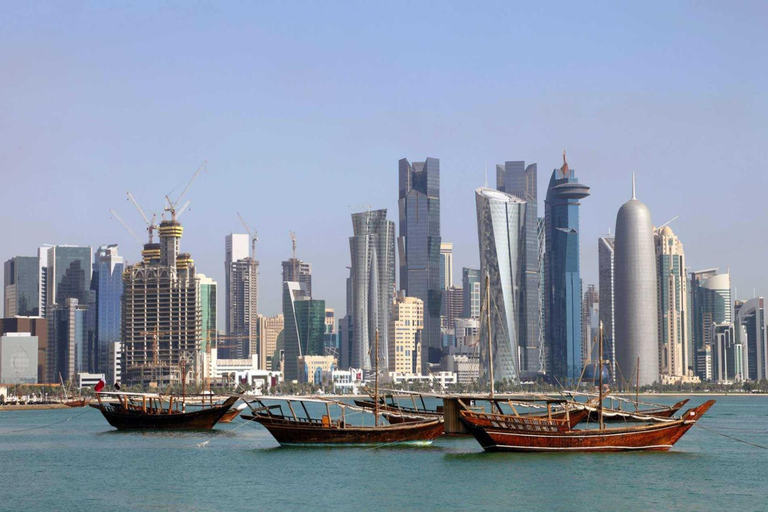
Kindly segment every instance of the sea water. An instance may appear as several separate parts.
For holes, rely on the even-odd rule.
[[[324,448],[280,447],[261,425],[237,419],[210,432],[119,432],[109,426],[97,410],[90,408],[40,411],[2,411],[0,419],[0,510],[91,511],[155,510],[159,511],[266,510],[364,511],[369,510],[523,510],[527,511],[714,510],[768,511],[768,450],[741,443],[695,426],[668,453],[556,453],[538,454],[484,453],[474,438],[440,438],[428,446]],[[768,447],[768,396],[721,396],[700,423],[710,430]],[[664,397],[653,400],[672,404],[680,397]],[[709,397],[694,397],[689,405],[699,405]]]

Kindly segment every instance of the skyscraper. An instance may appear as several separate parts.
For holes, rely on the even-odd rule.
[[[237,359],[251,357],[258,344],[258,263],[249,252],[249,235],[231,234],[225,237],[226,301],[226,330],[229,340],[219,357],[227,357]]]
[[[325,301],[312,299],[303,283],[291,282],[283,282],[284,345],[285,377],[286,381],[298,380],[300,375],[299,358],[305,356],[315,356],[324,355],[325,307]]]
[[[283,332],[284,326],[284,317],[281,313],[271,317],[267,317],[263,315],[259,315],[259,346],[258,350],[259,360],[259,369],[272,369],[271,359],[277,347],[277,342],[279,335]]]
[[[306,292],[311,298],[312,294],[312,268],[310,263],[301,260],[297,258],[291,258],[282,262],[282,278],[283,282],[289,281],[294,282],[298,282],[304,284]]]
[[[149,243],[144,246],[142,262],[128,266],[123,274],[122,373],[122,382],[128,385],[151,385],[163,386],[180,381],[180,363],[182,358],[189,363],[185,371],[200,375],[196,362],[200,354],[202,334],[202,322],[201,303],[198,296],[199,290],[194,262],[189,254],[179,252],[183,228],[177,220],[164,220],[159,225],[159,243]]]
[[[16,316],[40,316],[39,269],[39,257],[33,257],[17,256],[6,261],[4,267],[4,317],[9,318]]]
[[[696,353],[700,349],[704,348],[704,324],[702,316],[703,308],[703,296],[699,291],[702,284],[710,278],[716,275],[719,270],[717,267],[690,272],[689,287],[689,308],[691,320],[690,331],[692,339],[692,353]],[[696,371],[698,372],[698,366]]]
[[[730,277],[729,273],[713,274],[711,270],[703,272],[694,272],[692,277],[696,284],[695,289],[694,312],[695,326],[701,336],[701,345],[696,347],[697,355],[697,373],[702,380],[713,380],[713,365],[718,362],[711,360],[718,356],[713,349],[715,342],[714,336],[716,331],[712,325],[731,324],[733,320],[730,284]],[[705,280],[701,280],[705,275],[710,276]]]
[[[118,247],[115,243],[111,245],[103,245],[98,248],[94,259],[93,272],[93,279],[96,296],[95,302],[96,332],[97,345],[96,350],[98,357],[97,371],[105,373],[109,352],[109,344],[121,341],[121,333],[122,311],[121,299],[123,291],[123,273],[125,266],[123,257],[118,254]]]
[[[582,319],[582,361],[597,361],[599,358],[598,346],[593,342],[598,338],[599,322],[599,293],[594,285],[588,285],[583,296]]]
[[[400,265],[400,288],[407,296],[420,298],[424,303],[424,319],[422,361],[422,372],[426,373],[427,365],[439,363],[442,355],[442,345],[440,323],[442,300],[440,265],[440,249],[441,245],[440,224],[440,182],[439,159],[427,158],[425,162],[415,162],[411,165],[406,158],[399,161],[399,228],[398,249]]]
[[[419,298],[405,297],[401,292],[392,306],[393,312],[390,320],[391,324],[390,329],[394,336],[388,348],[388,371],[404,374],[420,373],[421,367],[421,335],[423,327],[423,303]],[[383,355],[381,346],[379,352]]]
[[[463,300],[463,312],[462,317],[469,318],[478,319],[480,314],[481,288],[480,269],[472,269],[464,267],[462,270],[462,288],[464,297]]]
[[[688,298],[688,281],[685,269],[685,258],[683,245],[668,225],[655,231],[655,247],[657,260],[659,323],[659,361],[661,383],[675,383],[688,376],[693,361],[688,329],[689,325]]]
[[[599,320],[603,326],[603,352],[604,360],[609,361],[610,375],[615,378],[616,373],[615,356],[615,324],[614,315],[615,305],[614,256],[615,238],[610,235],[604,237],[600,237],[598,241],[599,275]]]
[[[379,346],[383,359],[379,362],[386,368],[389,343],[391,338],[389,330],[395,286],[395,223],[386,219],[386,209],[352,214],[353,236],[349,238],[351,259],[350,290],[352,299],[350,312],[353,329],[351,340],[351,359],[349,364],[353,367],[368,370],[373,369],[373,361],[370,350],[374,343],[376,331],[379,331]]]
[[[201,273],[197,273],[195,277],[198,285],[198,290],[197,294],[201,318],[201,337],[199,350],[207,353],[209,345],[212,348],[216,347],[216,343],[218,330],[217,317],[217,282]],[[244,358],[247,356],[238,356]]]
[[[533,377],[542,370],[540,361],[543,356],[541,342],[541,334],[540,289],[537,193],[537,163],[525,166],[525,161],[508,161],[503,165],[496,165],[497,189],[522,199],[525,203],[524,253],[523,258],[524,273],[522,283],[523,300],[521,306],[522,310],[521,337],[521,372],[525,378]]]
[[[764,297],[757,297],[744,302],[736,301],[737,310],[735,319],[737,340],[742,344],[744,355],[744,378],[756,381],[768,378],[768,341],[766,334]]]
[[[525,201],[515,196],[487,188],[477,188],[476,200],[482,284],[482,293],[485,297],[485,276],[489,278],[490,294],[490,334],[486,320],[481,318],[480,339],[481,360],[486,382],[489,375],[488,358],[489,334],[493,344],[494,379],[498,381],[507,379],[513,381],[519,380],[521,375],[521,356],[524,343],[521,330],[523,319],[524,240],[525,226]]]
[[[636,198],[633,178],[631,199],[619,209],[616,224],[615,257],[615,281],[616,359],[621,376],[626,380],[631,379],[633,374],[640,385],[650,385],[659,380],[659,355],[657,271],[651,215],[647,207]]]
[[[440,252],[441,256],[441,289],[446,290],[453,286],[453,243],[441,242]]]
[[[544,310],[545,338],[548,372],[556,378],[574,382],[578,380],[582,370],[581,353],[581,285],[579,245],[579,201],[589,195],[589,187],[579,183],[574,171],[566,162],[564,153],[562,167],[553,171],[549,184],[545,204],[545,225],[546,251],[544,257],[544,295],[542,299]]]
[[[95,295],[92,291],[93,255],[91,247],[58,245],[42,247],[38,255],[46,260],[45,269],[41,271],[41,282],[45,282],[45,314],[48,321],[49,332],[47,362],[48,382],[56,382],[58,371],[72,379],[77,372],[93,370],[90,366],[95,359],[94,348],[96,324],[94,306],[88,311],[95,301]],[[62,331],[65,327],[73,330],[70,332]],[[67,299],[76,299],[74,303]]]

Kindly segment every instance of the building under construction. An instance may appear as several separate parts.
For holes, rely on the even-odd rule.
[[[159,243],[146,243],[142,252],[143,262],[128,267],[123,276],[124,288],[122,299],[122,338],[123,342],[122,363],[122,382],[127,385],[163,386],[180,381],[183,367],[189,376],[200,377],[199,373],[202,330],[202,313],[199,299],[199,283],[196,278],[194,263],[189,254],[179,252],[179,243],[184,230],[173,214],[174,219],[161,221],[159,228]]]

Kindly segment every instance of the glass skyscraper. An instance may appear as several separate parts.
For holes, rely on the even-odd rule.
[[[462,279],[463,305],[463,317],[477,319],[480,313],[480,270],[463,267],[462,272]]]
[[[486,295],[485,280],[488,276],[490,291],[490,333],[493,349],[494,380],[519,381],[521,374],[521,360],[522,347],[525,342],[521,327],[524,321],[524,310],[522,306],[524,297],[525,224],[526,206],[525,201],[513,195],[486,188],[478,188],[476,192],[476,201],[480,257],[482,298]],[[489,372],[488,364],[489,332],[487,312],[485,310],[480,319],[480,357],[485,382],[488,382]]]
[[[564,156],[564,163],[562,167],[553,171],[549,184],[545,204],[545,225],[546,247],[544,266],[544,295],[543,300],[545,324],[545,348],[547,352],[548,373],[559,380],[577,381],[581,373],[581,287],[579,241],[579,201],[589,195],[589,187],[578,183],[574,170],[569,168]]]
[[[49,288],[48,299],[50,304],[62,304],[67,298],[76,298],[81,306],[86,306],[89,302],[89,294],[91,287],[92,257],[91,247],[83,247],[61,245],[50,247],[48,251],[48,284]]]
[[[387,213],[385,209],[352,214],[353,236],[349,238],[351,259],[350,283],[351,301],[351,321],[354,328],[352,333],[350,366],[370,371],[373,367],[373,361],[370,350],[374,343],[376,331],[379,332],[379,352],[384,358],[379,362],[383,367],[387,366],[388,349],[391,336],[389,330],[395,286],[395,224],[386,218]]]
[[[123,257],[118,255],[118,245],[101,245],[96,252],[93,270],[93,279],[96,296],[95,303],[96,331],[96,345],[95,350],[98,355],[97,371],[106,372],[106,364],[108,352],[108,344],[112,342],[119,342],[121,338],[121,323],[123,283],[122,276],[125,266]]]
[[[10,318],[17,316],[40,316],[40,297],[39,282],[40,274],[38,257],[31,257],[17,256],[6,261],[4,265],[4,318]]]
[[[442,346],[440,322],[442,301],[441,274],[440,195],[440,182],[439,159],[427,158],[425,162],[416,162],[412,164],[406,159],[399,160],[399,227],[398,250],[400,262],[400,288],[407,296],[419,298],[424,302],[424,325],[422,336],[424,346],[422,352],[422,372],[426,374],[426,364],[439,362],[442,356]]]
[[[503,165],[497,165],[497,189],[517,197],[525,202],[525,212],[523,265],[524,271],[521,283],[523,297],[521,307],[523,320],[520,327],[521,352],[520,371],[524,378],[531,378],[542,371],[541,362],[543,355],[543,348],[540,344],[540,287],[537,199],[537,163],[526,166],[524,161],[508,161]]]
[[[300,283],[287,281],[283,283],[284,348],[284,375],[286,381],[299,380],[299,373],[298,358],[303,356],[324,355],[325,307],[325,301],[311,299],[304,283]]]

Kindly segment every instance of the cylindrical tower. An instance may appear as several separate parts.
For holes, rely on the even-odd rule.
[[[616,377],[635,382],[636,376],[634,372],[639,371],[639,385],[650,385],[659,380],[659,362],[657,276],[653,230],[650,211],[644,204],[636,199],[633,176],[632,198],[619,209],[616,222],[615,250],[615,336],[616,361],[621,374]]]
[[[176,267],[176,259],[179,253],[179,241],[183,234],[183,228],[177,220],[163,220],[160,224],[159,229],[159,233],[161,253],[161,265],[171,267]]]

